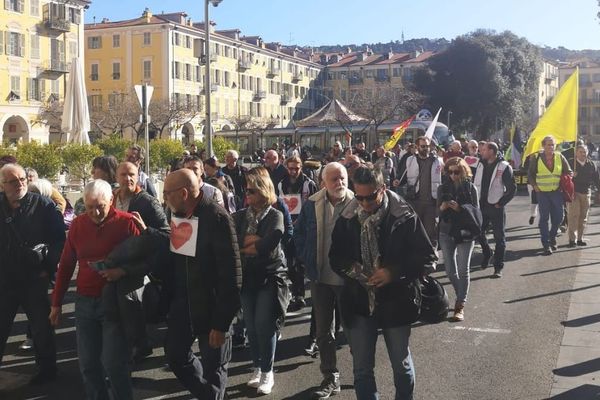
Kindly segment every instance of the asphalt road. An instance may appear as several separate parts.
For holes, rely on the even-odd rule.
[[[586,250],[566,249],[566,236],[559,237],[559,251],[549,257],[541,256],[537,227],[528,225],[529,204],[527,196],[517,196],[508,207],[508,242],[507,261],[502,279],[490,279],[493,268],[481,271],[478,267],[482,255],[476,247],[472,265],[471,289],[463,323],[444,322],[436,325],[414,325],[410,344],[416,369],[416,399],[423,400],[510,400],[545,399],[549,396],[563,331],[562,323],[566,318],[578,260]],[[25,324],[23,315],[18,315],[0,372],[0,399],[84,399],[77,363],[73,322],[73,306],[71,302],[65,309],[66,323],[57,332],[61,377],[54,383],[38,388],[27,387],[26,381],[33,372],[33,354],[18,352],[18,346],[24,338]],[[300,312],[290,315],[276,354],[274,392],[265,399],[309,399],[311,391],[320,383],[319,360],[305,356],[303,352],[307,339],[310,309],[306,308]],[[170,372],[164,370],[161,344],[164,328],[160,327],[150,332],[156,344],[154,355],[136,368],[133,378],[136,399],[191,399]],[[248,350],[236,351],[229,370],[228,396],[231,400],[258,397],[245,386],[250,370]],[[390,364],[382,337],[377,346],[376,377],[382,399],[393,399],[394,392]],[[355,399],[352,383],[352,362],[347,344],[338,351],[338,362],[341,373],[342,391],[335,399]],[[598,247],[598,209],[592,209],[589,232],[590,246]],[[453,303],[455,297],[441,266],[442,271],[434,274],[445,284]]]

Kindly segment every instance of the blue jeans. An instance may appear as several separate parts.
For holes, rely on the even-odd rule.
[[[495,243],[494,258],[494,266],[495,270],[501,270],[504,266],[504,260],[506,248],[505,230],[506,218],[505,207],[497,208],[492,205],[486,204],[481,207],[483,220],[482,221],[482,233],[480,237],[480,242],[484,255],[490,255],[491,251],[485,232],[491,223]]]
[[[456,294],[456,302],[464,304],[467,299],[470,282],[470,261],[474,246],[474,242],[470,241],[456,244],[454,240],[450,235],[440,232],[439,237],[439,241],[444,257],[444,264],[447,275],[452,284]]]
[[[557,232],[562,221],[564,213],[563,209],[564,203],[563,193],[559,191],[554,191],[552,192],[537,192],[539,211],[539,227],[541,238],[541,243],[544,248],[548,248],[551,243],[555,243]],[[551,226],[549,231],[548,227],[548,221],[550,218]]]
[[[274,283],[270,282],[259,288],[243,288],[241,294],[241,300],[251,353],[254,368],[260,368],[261,372],[268,372],[272,371],[276,346],[277,292],[277,288]]]
[[[378,336],[378,330],[375,318],[355,315],[350,327],[345,327],[345,332],[350,344],[353,361],[354,384],[357,400],[378,400],[379,396],[376,385],[374,373],[376,344]],[[412,400],[415,381],[414,367],[409,347],[409,340],[411,329],[410,325],[383,329],[383,334],[392,367],[396,391],[395,400]]]
[[[105,379],[105,375],[109,378],[112,397],[116,400],[132,400],[133,396],[130,375],[129,364],[130,352],[127,342],[125,332],[121,323],[104,319],[104,312],[101,298],[88,297],[77,295],[75,302],[75,321],[79,364],[84,386],[88,400],[108,400],[109,396]]]

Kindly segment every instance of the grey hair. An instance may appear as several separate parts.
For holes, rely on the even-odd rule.
[[[4,180],[4,176],[7,170],[20,170],[26,178],[26,172],[24,168],[20,165],[15,163],[9,163],[7,164],[6,164],[0,168],[0,177],[2,178],[2,182]]]
[[[97,199],[101,198],[105,200],[111,200],[112,196],[112,189],[109,183],[101,179],[97,179],[90,182],[85,186],[83,194],[84,198],[85,199],[89,198],[93,199]]]
[[[33,182],[29,183],[28,188],[30,192],[38,193],[43,196],[49,198],[52,196],[53,188],[51,182],[46,179],[41,178]]]
[[[334,170],[340,170],[342,173],[343,177],[347,179],[347,171],[346,169],[341,163],[337,162],[331,162],[329,163],[323,167],[323,171],[322,175],[325,180],[329,171]]]
[[[239,153],[235,150],[231,149],[227,151],[226,156],[231,156],[235,158],[235,159],[239,159]]]

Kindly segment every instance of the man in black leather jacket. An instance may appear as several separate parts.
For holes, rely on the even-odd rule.
[[[241,272],[239,251],[233,222],[226,210],[202,195],[197,178],[191,170],[183,169],[168,175],[165,181],[163,195],[172,212],[171,225],[171,241],[172,261],[167,267],[163,277],[170,295],[170,305],[167,319],[168,329],[165,351],[170,367],[183,385],[197,398],[210,400],[223,400],[227,381],[227,368],[231,355],[230,325],[240,306],[239,288],[241,284]],[[197,223],[197,235],[194,247],[195,251],[193,256],[181,254],[180,249],[195,242],[188,235],[194,223]],[[192,353],[191,347],[196,337],[199,341],[201,360]]]
[[[16,164],[6,164],[0,170],[0,186],[3,191],[0,195],[0,271],[0,361],[4,354],[5,348],[18,307],[21,306],[29,319],[39,371],[31,380],[31,384],[40,384],[56,378],[56,351],[54,333],[49,321],[50,305],[48,294],[49,277],[54,273],[65,241],[65,227],[61,213],[51,201],[35,193],[27,193],[27,181],[24,169]],[[43,259],[30,249],[39,244],[47,244],[47,254]]]

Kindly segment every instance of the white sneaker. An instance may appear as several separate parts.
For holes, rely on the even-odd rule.
[[[261,372],[260,368],[254,368],[250,379],[247,383],[247,386],[254,388],[258,388],[261,382]]]
[[[263,373],[260,380],[260,384],[257,389],[257,393],[260,395],[261,394],[270,394],[274,385],[274,376],[273,371],[269,371],[271,372]]]

